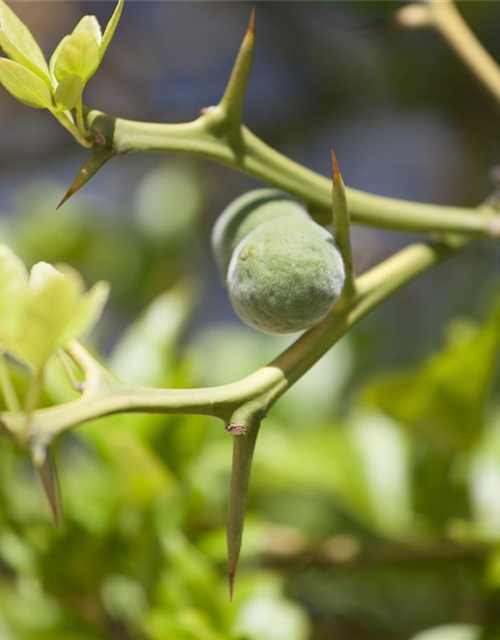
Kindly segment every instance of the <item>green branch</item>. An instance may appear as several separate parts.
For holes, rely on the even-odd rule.
[[[339,302],[326,319],[303,335],[281,355],[268,365],[237,382],[212,388],[190,389],[157,389],[134,386],[117,380],[78,343],[71,343],[68,348],[69,354],[84,374],[85,380],[81,397],[65,404],[33,411],[30,423],[30,432],[48,442],[57,435],[81,423],[111,414],[138,412],[174,414],[197,414],[217,417],[227,423],[258,412],[262,418],[284,392],[301,377],[346,333],[372,310],[398,289],[439,262],[455,253],[465,241],[452,245],[433,243],[412,245],[382,263],[356,280],[356,294],[354,298]],[[0,415],[0,422],[15,435],[14,417],[8,412]]]
[[[437,31],[458,57],[490,94],[500,107],[500,69],[498,65],[474,34],[463,18],[452,0],[428,1],[423,3],[411,5],[402,8],[396,15],[396,20],[399,25],[410,28],[431,27]]]
[[[138,152],[172,152],[192,154],[212,159],[254,176],[295,196],[309,205],[312,214],[320,223],[327,224],[331,221],[331,181],[281,154],[269,146],[242,125],[240,137],[235,139],[232,145],[226,136],[226,128],[220,111],[215,107],[202,114],[196,121],[178,124],[164,124],[140,122],[116,118],[97,111],[90,111],[87,115],[87,124],[90,129],[104,137],[108,146],[116,154]],[[354,223],[399,231],[429,233],[460,233],[475,236],[496,236],[498,232],[494,223],[499,218],[492,207],[481,209],[444,206],[412,202],[369,194],[347,187],[346,192],[351,219]]]

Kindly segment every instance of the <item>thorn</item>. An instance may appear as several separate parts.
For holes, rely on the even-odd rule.
[[[237,126],[241,125],[242,119],[243,105],[254,55],[255,41],[256,10],[254,6],[251,14],[248,27],[237,57],[227,86],[219,105],[225,114],[228,121]]]
[[[355,290],[354,271],[350,231],[350,220],[349,211],[345,188],[339,166],[338,161],[333,149],[331,149],[332,175],[332,205],[334,237],[342,255],[346,274],[344,289],[348,296],[354,295]]]
[[[234,593],[234,592],[235,570],[230,570],[228,575],[229,587],[229,594],[230,602],[232,602]]]
[[[56,208],[58,209],[88,182],[99,170],[102,166],[116,154],[116,151],[103,147],[93,147],[75,178],[72,184]]]
[[[233,437],[233,453],[229,497],[227,519],[227,541],[229,576],[229,592],[231,600],[233,595],[235,576],[241,549],[249,485],[254,449],[260,426],[259,421],[252,424],[246,423],[246,437]],[[231,424],[243,425],[239,421]]]
[[[334,182],[338,185],[341,185],[343,181],[342,182],[342,177],[340,171],[338,163],[337,158],[332,148],[331,151],[331,155],[333,174],[333,178]]]
[[[60,490],[56,468],[51,451],[45,443],[38,442],[32,446],[32,458],[34,467],[41,481],[44,492],[47,498],[54,521],[55,526],[59,528],[62,521],[62,512],[60,494]]]
[[[254,4],[251,14],[249,24],[247,31],[247,35],[253,36],[255,35],[256,17],[256,7]]]

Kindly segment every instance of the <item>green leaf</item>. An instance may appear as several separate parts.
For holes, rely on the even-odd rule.
[[[55,93],[55,100],[58,108],[64,111],[73,109],[81,98],[83,90],[83,83],[81,78],[76,75],[71,75],[64,78],[59,84]]]
[[[19,321],[19,315],[24,302],[27,290],[28,274],[27,270],[23,262],[5,245],[0,245],[0,346],[7,347],[11,340],[16,327]]]
[[[30,274],[26,299],[20,321],[17,327],[16,338],[9,346],[10,353],[30,365],[36,370],[40,370],[54,351],[65,344],[68,340],[79,337],[93,326],[101,313],[108,294],[108,286],[104,283],[99,283],[86,293],[84,293],[84,283],[81,277],[76,271],[65,265],[56,268],[49,264],[41,262],[35,265]]]
[[[178,343],[193,308],[194,300],[193,289],[182,282],[156,298],[133,324],[124,332],[114,349],[111,360],[111,368],[118,377],[134,384],[150,386],[163,384],[166,378],[174,369],[174,354]]]
[[[0,61],[0,82],[8,92],[25,105],[35,108],[52,108],[52,97],[51,92],[46,83],[37,75],[27,68],[16,62],[3,58]]]
[[[58,83],[55,73],[55,66],[60,54],[63,47],[70,37],[71,36],[67,35],[60,41],[52,55],[50,59],[49,66],[49,72],[52,84],[55,87]]]
[[[102,40],[102,34],[100,25],[95,16],[88,15],[83,17],[72,32],[73,34],[78,33],[87,33],[91,34],[99,47]]]
[[[110,20],[107,25],[104,33],[100,47],[100,59],[102,59],[108,47],[113,36],[121,16],[124,0],[119,0],[114,12]]]
[[[55,76],[60,83],[66,77],[72,75],[79,75],[84,85],[98,68],[100,60],[99,47],[92,34],[86,31],[78,31],[73,33],[65,39],[60,49],[59,55],[55,61],[54,66]]]
[[[459,624],[451,624],[432,628],[418,634],[411,639],[414,640],[479,640],[480,637],[486,637],[481,634],[481,629],[475,625]]]
[[[389,375],[371,386],[366,393],[367,400],[379,407],[392,417],[416,431],[419,435],[442,451],[458,451],[468,447],[475,439],[482,425],[485,405],[498,357],[500,342],[500,307],[495,312],[484,326],[474,331],[465,338],[455,339],[441,351],[422,364],[416,372],[400,372]]]
[[[78,337],[85,337],[94,327],[101,315],[109,295],[109,285],[105,282],[98,282],[87,293],[82,296],[78,302],[73,318],[65,329],[60,338],[60,343],[63,344],[72,339]]]
[[[44,56],[40,48],[29,30],[10,8],[4,2],[0,0],[0,45],[8,57],[31,70],[45,81],[50,87],[49,74],[49,70]]]

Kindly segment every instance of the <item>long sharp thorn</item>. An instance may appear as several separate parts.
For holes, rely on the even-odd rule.
[[[353,294],[355,290],[354,271],[350,232],[350,219],[345,189],[336,155],[332,148],[331,152],[332,170],[332,198],[333,220],[334,236],[343,258],[346,275],[344,288],[349,295]]]
[[[224,94],[220,102],[220,106],[226,113],[226,117],[234,125],[241,125],[242,119],[243,107],[248,81],[252,66],[255,46],[255,37],[256,9],[253,7],[248,27],[231,74],[229,81]]]
[[[102,167],[109,160],[115,155],[115,151],[104,147],[94,147],[89,154],[75,178],[72,184],[60,202],[57,206],[58,209],[88,182]]]
[[[255,446],[260,424],[254,424],[247,427],[245,433],[236,430],[233,436],[233,454],[227,524],[228,572],[230,600],[233,596],[235,577],[241,548],[251,469]]]
[[[39,443],[34,445],[32,452],[32,456],[34,467],[40,479],[43,489],[48,501],[54,521],[56,527],[60,527],[62,520],[62,513],[59,482],[56,468],[51,451],[45,444]]]
[[[228,575],[229,589],[229,595],[230,601],[231,603],[233,598],[234,592],[234,588],[235,572],[233,572],[229,571]]]

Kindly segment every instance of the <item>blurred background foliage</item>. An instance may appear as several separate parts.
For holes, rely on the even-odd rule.
[[[228,600],[225,558],[225,514],[232,442],[218,421],[198,417],[116,416],[82,426],[56,443],[65,514],[64,527],[55,531],[26,457],[4,436],[0,448],[0,640],[474,640],[500,637],[500,411],[495,376],[500,336],[499,247],[482,242],[402,291],[341,342],[278,403],[265,422],[256,453],[242,559],[233,605]],[[94,348],[119,378],[140,384],[183,387],[228,383],[263,365],[292,340],[261,335],[241,325],[232,312],[208,249],[212,221],[229,201],[257,182],[205,161],[187,158],[130,156],[113,160],[82,192],[56,213],[55,207],[83,158],[83,151],[45,114],[22,108],[4,92],[0,97],[0,236],[30,264],[40,260],[68,262],[82,271],[90,283],[103,278],[112,284],[112,297],[94,339]],[[479,203],[491,189],[488,173],[498,159],[499,122],[494,107],[434,34],[357,29],[390,14],[400,2],[259,3],[258,48],[245,114],[252,129],[280,150],[326,174],[329,146],[335,147],[348,185],[392,196],[462,205]],[[125,117],[171,121],[188,119],[220,97],[250,12],[246,3],[176,3],[128,2],[113,44],[86,93],[86,103]],[[14,3],[47,51],[85,13],[95,13],[104,23],[112,8],[109,2]],[[460,2],[459,7],[492,53],[500,60],[500,4],[488,2]],[[409,241],[409,237],[357,228],[353,236],[359,272]],[[46,383],[44,403],[60,403],[73,395],[59,367],[53,363]]]

